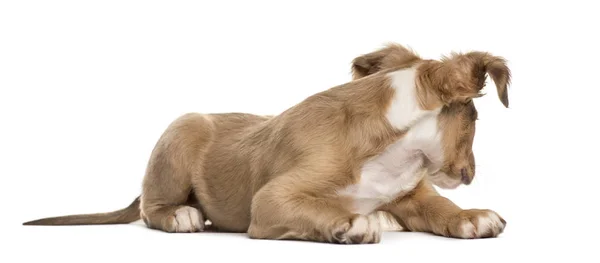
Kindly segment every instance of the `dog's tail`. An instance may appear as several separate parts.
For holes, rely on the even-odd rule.
[[[140,197],[138,196],[128,207],[111,212],[105,213],[83,214],[44,218],[23,223],[23,225],[43,225],[47,226],[54,225],[89,225],[112,224],[127,224],[136,221],[140,219]]]

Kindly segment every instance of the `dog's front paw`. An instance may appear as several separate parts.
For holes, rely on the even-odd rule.
[[[350,223],[348,222],[343,223],[333,229],[333,236],[334,242],[344,244],[360,244],[379,243],[381,238],[381,233],[382,233],[379,219],[375,213],[368,216],[359,215],[353,218]]]
[[[472,210],[462,210],[454,219],[450,221],[450,225],[448,227],[448,232],[450,236],[458,238],[463,238],[467,239],[496,237],[503,232],[507,222],[495,212],[490,210],[470,209]]]

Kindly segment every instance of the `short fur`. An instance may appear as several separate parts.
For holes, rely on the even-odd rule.
[[[66,225],[75,224],[130,223],[139,217],[129,215],[139,214],[148,227],[170,232],[192,232],[204,230],[206,219],[216,231],[247,232],[251,238],[304,240],[339,243],[375,243],[380,241],[380,227],[376,212],[387,212],[406,229],[458,237],[496,236],[504,226],[488,218],[501,219],[494,212],[463,211],[436,193],[430,183],[432,178],[457,179],[468,184],[474,175],[474,160],[471,149],[476,111],[470,100],[480,96],[487,72],[495,80],[502,102],[508,107],[506,88],[511,78],[503,59],[479,52],[454,55],[439,61],[423,59],[399,45],[392,44],[375,52],[356,58],[353,62],[353,81],[319,92],[276,116],[260,116],[244,113],[205,114],[191,113],[183,115],[170,124],[157,143],[151,155],[143,182],[139,208],[134,204],[124,210],[103,214],[47,218],[24,223],[28,225]],[[412,187],[397,193],[397,197],[364,215],[352,211],[353,199],[338,194],[339,190],[361,182],[361,170],[366,163],[384,153],[388,147],[405,139],[415,125],[432,117],[438,122],[443,150],[443,158],[430,159],[423,155],[421,171],[413,175],[420,180]],[[414,68],[416,95],[420,111],[411,115],[405,127],[395,127],[389,117],[398,91],[390,80],[391,73]],[[498,226],[490,230],[477,229],[479,221]]]

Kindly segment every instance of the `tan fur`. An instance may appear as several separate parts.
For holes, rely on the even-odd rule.
[[[417,92],[423,109],[443,108],[439,116],[445,148],[444,165],[439,169],[451,176],[457,176],[456,167],[470,166],[472,154],[470,150],[475,128],[456,133],[453,128],[470,121],[473,107],[469,100],[478,96],[486,76],[480,74],[479,63],[500,68],[506,67],[489,55],[467,54],[440,61],[423,59],[399,45],[390,45],[385,48],[354,60],[353,69],[353,81],[315,94],[277,116],[260,116],[243,113],[205,114],[190,113],[178,118],[168,127],[155,146],[149,161],[140,198],[141,217],[149,227],[170,232],[179,232],[181,224],[188,226],[198,220],[209,220],[217,231],[247,232],[250,238],[273,239],[290,239],[340,243],[379,243],[379,229],[372,226],[372,217],[349,213],[350,201],[337,195],[336,190],[359,181],[361,166],[370,158],[378,155],[388,146],[402,137],[406,130],[397,130],[388,123],[385,114],[395,93],[385,73],[412,66],[418,66]],[[415,192],[404,198],[381,208],[401,220],[410,219],[416,223],[405,225],[410,229],[425,229],[428,214],[422,212],[422,206],[414,207],[404,205],[403,200],[421,196],[423,181]],[[483,68],[484,72],[493,72],[500,81],[508,82],[504,71]],[[55,219],[33,221],[48,224],[69,224],[68,220],[59,221]],[[404,215],[412,212],[420,216],[416,220]],[[202,227],[194,226],[185,231],[200,231]],[[112,223],[127,223],[114,218]],[[176,211],[186,211],[187,218]],[[99,221],[90,219],[88,223],[93,224]],[[199,218],[188,218],[193,214]]]

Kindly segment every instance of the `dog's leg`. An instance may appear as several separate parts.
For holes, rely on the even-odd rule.
[[[248,233],[250,238],[261,239],[299,240],[347,244],[370,243],[376,243],[380,241],[381,231],[377,214],[373,214],[368,216],[353,214],[345,209],[337,198],[331,197],[319,196],[318,191],[313,191],[309,194],[296,188],[298,181],[289,177],[282,176],[275,179],[263,187],[254,197],[252,207],[252,218]]]
[[[410,195],[398,199],[384,207],[384,210],[392,214],[399,222],[403,227],[411,231],[420,232],[428,232],[447,237],[464,238],[476,238],[495,237],[502,233],[506,224],[505,220],[495,212],[490,210],[473,209],[463,210],[447,198],[439,195],[428,181],[424,179],[415,189]]]
[[[204,226],[204,219],[200,211],[193,207],[184,205],[190,193],[191,187],[189,175],[183,172],[172,168],[168,165],[161,167],[156,167],[149,170],[144,181],[141,206],[142,218],[148,227],[161,230],[168,232],[195,232],[203,230]]]
[[[203,231],[205,224],[205,219],[199,209],[186,205],[188,198],[193,190],[191,177],[197,163],[201,162],[203,158],[199,153],[210,143],[210,124],[208,119],[198,114],[188,114],[179,118],[172,123],[159,140],[152,153],[144,179],[141,200],[141,216],[148,227],[169,232],[192,232]]]

